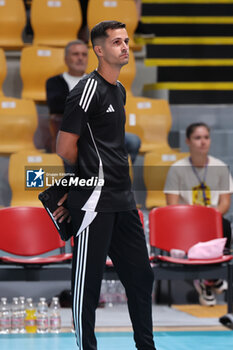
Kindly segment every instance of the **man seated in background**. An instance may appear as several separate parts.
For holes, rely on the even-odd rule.
[[[52,77],[47,80],[46,85],[47,104],[48,104],[50,115],[50,130],[52,139],[51,142],[51,150],[54,154],[56,151],[56,140],[57,134],[60,129],[64,112],[65,104],[66,99],[69,93],[75,86],[86,74],[85,74],[88,62],[88,46],[81,40],[76,40],[68,43],[65,48],[65,64],[67,65],[68,71]],[[127,132],[125,138],[125,143],[127,151],[130,155],[133,164],[134,163],[140,147],[141,142],[138,136]]]
[[[164,192],[166,196],[167,205],[187,204],[188,205],[200,205],[214,207],[224,216],[229,209],[231,202],[231,194],[233,191],[233,186],[232,177],[226,164],[220,160],[209,155],[208,154],[211,142],[210,137],[210,128],[204,123],[195,123],[188,126],[186,130],[186,142],[189,148],[190,156],[180,160],[174,163],[169,170],[166,181]],[[204,281],[195,280],[194,285],[199,295],[199,300],[201,304],[210,306],[216,304],[216,299],[214,293],[219,294],[227,289],[227,282],[222,280],[202,280]],[[231,226],[228,220],[222,217],[223,227],[223,233],[227,240],[225,249],[229,252],[231,245]]]
[[[65,106],[65,102],[67,97],[69,93],[80,80],[85,76],[85,72],[87,67],[88,59],[88,50],[87,46],[83,41],[79,40],[75,40],[68,43],[65,49],[65,63],[68,67],[68,71],[62,74],[54,76],[48,79],[46,83],[47,104],[48,104],[50,115],[50,130],[52,138],[52,144],[51,149],[54,154],[56,150],[56,140],[57,134],[60,128],[63,116]]]

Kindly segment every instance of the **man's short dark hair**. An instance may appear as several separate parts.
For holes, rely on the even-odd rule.
[[[65,49],[65,55],[66,57],[69,53],[69,48],[74,45],[83,45],[87,47],[87,44],[83,41],[79,39],[76,40],[72,41],[71,41],[67,43],[67,46],[66,44],[64,51]]]
[[[107,32],[105,32],[109,29],[113,29],[111,30],[117,29],[126,28],[126,26],[124,23],[116,21],[103,21],[95,25],[91,31],[91,40],[93,47],[96,45],[96,40],[99,39],[107,38],[108,36]]]
[[[196,122],[198,123],[193,123],[189,125],[186,129],[186,138],[189,139],[190,139],[191,135],[195,130],[196,128],[201,127],[205,127],[210,133],[210,128],[206,123],[202,122]]]

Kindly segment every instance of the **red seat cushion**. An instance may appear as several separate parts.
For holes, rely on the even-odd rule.
[[[1,261],[4,262],[8,263],[21,264],[46,264],[57,263],[67,261],[72,259],[72,254],[70,253],[64,253],[66,254],[62,254],[45,257],[41,257],[25,258],[18,258],[7,256],[5,256],[1,257]]]
[[[165,256],[159,255],[154,257],[157,259],[161,261],[166,262],[178,264],[192,265],[196,265],[215,264],[219,264],[232,260],[233,256],[229,255],[225,255],[219,258],[211,259],[188,259],[178,258],[174,258],[170,256]]]

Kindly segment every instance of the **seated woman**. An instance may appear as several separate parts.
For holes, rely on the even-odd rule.
[[[213,157],[208,154],[211,142],[210,135],[210,128],[204,123],[195,123],[188,126],[186,130],[186,142],[189,148],[190,156],[178,161],[170,167],[167,177],[164,192],[166,196],[167,205],[187,204],[188,205],[199,205],[215,207],[222,215],[226,214],[230,207],[231,199],[231,194],[233,191],[233,181],[227,165],[219,159]],[[219,294],[227,289],[227,282],[222,280],[202,280],[204,281],[195,280],[194,285],[199,294],[199,300],[201,304],[210,306],[216,304],[216,299],[214,293]],[[223,217],[223,232],[227,240],[225,249],[229,251],[231,244],[231,226],[229,221]]]

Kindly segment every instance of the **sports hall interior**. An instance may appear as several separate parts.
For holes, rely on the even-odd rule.
[[[216,349],[227,349],[232,344],[233,315],[227,326],[219,319],[226,314],[232,314],[232,286],[233,270],[231,261],[219,261],[213,264],[187,265],[170,263],[159,259],[162,250],[169,251],[168,247],[157,245],[153,230],[153,209],[167,206],[163,190],[168,169],[174,162],[187,156],[189,151],[185,141],[185,129],[189,124],[202,121],[211,127],[211,143],[210,154],[226,162],[233,175],[233,48],[233,0],[142,0],[142,12],[140,21],[144,31],[137,33],[138,15],[134,0],[88,0],[85,33],[97,23],[103,20],[117,20],[125,23],[130,39],[130,63],[123,68],[119,79],[126,88],[126,131],[137,134],[141,140],[141,148],[134,164],[130,164],[130,174],[137,204],[144,229],[149,253],[155,277],[153,292],[153,325],[160,349],[182,349],[192,349],[193,341],[202,349],[215,349],[209,343],[220,344]],[[62,161],[57,155],[50,152],[49,111],[46,102],[45,82],[49,77],[65,72],[64,47],[69,41],[77,39],[82,27],[82,12],[79,0],[0,0],[0,227],[0,297],[7,297],[9,301],[18,296],[32,297],[36,304],[40,296],[46,298],[50,302],[52,297],[70,289],[72,242],[62,242],[54,232],[47,247],[40,240],[50,230],[56,232],[53,226],[46,217],[38,196],[42,189],[27,189],[26,174],[27,169],[46,169],[59,177],[64,170]],[[123,292],[111,262],[107,260],[100,306],[97,310],[96,328],[101,349],[109,348],[108,339],[113,339],[116,344],[121,341],[123,350],[134,348],[127,337],[132,331]],[[198,296],[193,287],[193,279],[215,277],[228,279],[231,285],[228,291],[217,297],[217,305],[210,307],[199,305]],[[71,318],[71,306],[62,308],[62,341],[74,348]],[[17,336],[0,335],[0,348],[17,345]],[[88,73],[96,68],[97,61],[88,40],[89,50]],[[109,283],[113,291],[112,299],[107,301],[106,287]],[[233,224],[233,204],[225,217]],[[49,337],[46,344],[58,349]],[[25,338],[24,347],[31,346],[30,339]],[[116,298],[116,293],[123,294],[121,301]],[[38,247],[31,243],[36,237]]]

